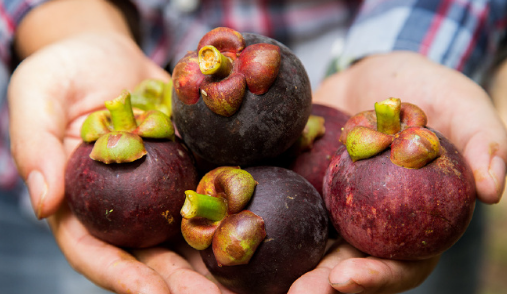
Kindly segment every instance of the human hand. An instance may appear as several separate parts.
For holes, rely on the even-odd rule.
[[[427,113],[429,125],[441,132],[461,150],[474,172],[479,200],[488,203],[495,203],[499,201],[504,188],[505,174],[505,161],[507,157],[507,140],[506,131],[496,113],[487,94],[480,87],[460,73],[433,63],[415,53],[403,52],[395,52],[390,54],[368,57],[346,70],[329,77],[314,94],[314,102],[333,106],[352,114],[371,109],[376,102],[393,96],[418,105]],[[343,241],[338,240],[316,269],[306,274],[296,281],[289,294],[306,293],[311,289],[312,293],[365,293],[396,293],[408,290],[417,286],[425,280],[437,264],[440,256],[421,261],[400,261],[381,259],[365,255]]]
[[[98,285],[117,293],[204,293],[220,293],[216,285],[194,271],[187,261],[171,250],[160,248],[126,251],[103,242],[90,235],[64,203],[64,173],[67,159],[80,142],[80,126],[89,113],[104,107],[104,101],[117,97],[123,89],[131,90],[141,81],[148,78],[168,80],[170,76],[143,55],[131,39],[118,34],[102,33],[77,35],[47,46],[30,56],[21,63],[13,75],[9,87],[9,93],[12,153],[21,175],[26,181],[37,218],[47,218],[56,240],[70,264],[79,272]],[[157,264],[163,265],[158,269]]]

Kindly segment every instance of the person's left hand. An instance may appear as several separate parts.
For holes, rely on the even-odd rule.
[[[505,185],[507,150],[507,133],[486,92],[474,82],[456,71],[434,63],[416,53],[402,52],[394,52],[388,54],[368,57],[349,68],[326,79],[314,95],[314,102],[329,105],[353,114],[373,108],[375,102],[394,97],[420,106],[428,115],[428,125],[438,130],[451,140],[464,155],[474,174],[478,200],[490,204],[499,202]],[[438,262],[440,256],[421,261],[398,261],[377,258],[365,255],[346,243],[338,241],[321,262],[317,268],[303,276],[294,283],[289,293],[344,293],[383,294],[403,292],[419,285],[429,276]]]

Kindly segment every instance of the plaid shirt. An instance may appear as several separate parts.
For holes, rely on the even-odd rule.
[[[238,0],[136,0],[135,3],[141,15],[141,46],[146,55],[162,66],[168,65],[169,70],[189,50],[194,49],[202,35],[214,27],[227,26],[243,32],[254,32],[274,38],[288,45],[306,40],[339,29],[347,29],[348,33],[340,50],[334,50],[336,61],[331,67],[335,71],[349,66],[352,62],[368,55],[396,50],[409,50],[421,53],[436,62],[460,71],[472,77],[481,72],[497,48],[507,22],[507,1],[495,0],[375,0],[366,1],[346,0],[242,1]],[[17,26],[28,10],[45,1],[41,0],[5,0],[0,2],[0,104],[5,104],[4,94],[11,70],[9,66],[12,58],[11,44]],[[0,186],[8,186],[14,180],[11,160],[8,155],[8,144],[0,140],[0,180]],[[0,112],[0,138],[6,139],[6,110]]]

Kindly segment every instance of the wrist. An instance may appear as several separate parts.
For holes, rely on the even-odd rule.
[[[130,25],[119,6],[113,5],[110,1],[102,0],[53,0],[40,5],[32,10],[23,18],[16,31],[14,43],[14,49],[19,58],[23,59],[40,49],[50,44],[79,34],[88,33],[104,33],[119,34],[133,39],[134,35]]]

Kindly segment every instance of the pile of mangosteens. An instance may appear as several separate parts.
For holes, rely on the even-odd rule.
[[[93,236],[117,246],[127,248],[144,248],[177,241],[179,237],[200,252],[203,262],[216,280],[236,293],[285,293],[297,278],[316,267],[324,255],[331,227],[352,245],[370,255],[385,258],[415,260],[428,258],[440,254],[454,244],[465,231],[474,209],[475,187],[470,169],[456,148],[438,132],[426,127],[426,115],[417,106],[391,98],[375,104],[375,110],[362,112],[353,116],[332,107],[312,103],[309,79],[301,62],[285,45],[267,37],[220,27],[205,34],[194,51],[190,51],[176,65],[170,83],[146,79],[134,92],[125,91],[105,104],[106,109],[91,113],[83,124],[81,134],[83,141],[70,158],[66,170],[66,199],[72,211]]]

